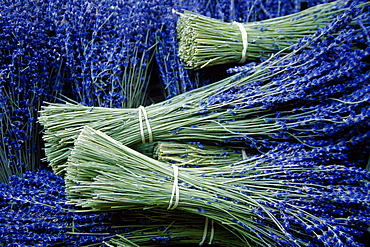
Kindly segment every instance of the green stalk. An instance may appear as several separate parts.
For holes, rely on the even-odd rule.
[[[206,218],[198,216],[194,214],[190,214],[179,211],[174,212],[170,211],[157,210],[150,210],[149,212],[145,211],[134,211],[129,213],[126,217],[129,217],[135,221],[130,224],[131,230],[126,233],[118,234],[114,237],[103,243],[107,246],[115,247],[132,246],[149,246],[185,244],[197,244],[202,245],[203,243],[210,244],[215,244],[227,247],[240,246],[244,244],[237,236],[229,231],[219,224],[211,221]],[[137,220],[145,223],[136,224]]]
[[[222,108],[222,105],[214,105],[205,109],[211,113],[207,116],[203,113],[204,107],[199,103],[206,101],[208,97],[220,93],[230,87],[248,84],[256,80],[267,81],[273,76],[268,70],[280,62],[294,55],[296,51],[286,55],[282,58],[267,65],[267,61],[258,65],[253,74],[246,76],[235,75],[207,86],[174,97],[166,101],[145,107],[147,118],[139,115],[139,109],[123,109],[96,107],[87,107],[82,105],[50,103],[40,111],[39,121],[44,128],[45,153],[48,161],[56,174],[63,175],[66,165],[66,161],[75,140],[85,125],[101,130],[126,145],[131,145],[149,141],[151,135],[154,141],[159,140],[163,141],[182,140],[192,141],[196,139],[211,141],[222,142],[232,137],[242,137],[247,133],[254,133],[265,121],[262,117],[254,119],[248,116],[260,113],[259,109],[251,109],[232,112]],[[219,123],[219,119],[226,120],[233,120],[237,117],[243,119],[243,123],[235,122],[227,125]],[[265,128],[278,129],[278,125],[270,124]]]
[[[219,165],[223,167],[225,163],[233,164],[247,157],[247,150],[240,149],[224,146],[204,145],[204,147],[200,147],[196,145],[187,143],[165,142],[158,142],[154,148],[154,158],[158,160],[163,162],[174,163],[182,166],[186,165],[191,166],[210,166],[215,167]]]
[[[177,25],[177,29],[179,44],[179,55],[186,65],[194,69],[198,69],[219,64],[234,63],[243,63],[247,60],[254,60],[268,57],[273,53],[288,48],[303,36],[312,34],[326,25],[335,18],[335,16],[346,11],[343,7],[343,1],[338,0],[330,3],[321,4],[293,14],[267,20],[242,24],[247,34],[247,43],[243,42],[243,38],[241,28],[235,23],[226,23],[216,19],[211,18],[187,11],[180,13],[180,17]],[[245,56],[245,59],[242,58],[243,50],[247,44]]]
[[[268,60],[257,65],[251,74],[246,75],[242,73],[234,75],[214,83],[174,97],[166,101],[137,109],[117,109],[98,107],[92,108],[80,105],[64,104],[50,104],[42,108],[40,112],[39,122],[44,126],[44,132],[45,150],[47,159],[56,174],[63,175],[66,167],[66,161],[75,140],[85,125],[103,131],[113,138],[128,146],[155,141],[204,141],[223,143],[238,141],[245,143],[250,138],[255,136],[266,137],[283,132],[288,134],[292,133],[284,131],[282,126],[271,111],[257,107],[247,107],[240,109],[234,106],[241,104],[246,104],[244,94],[234,94],[230,103],[207,104],[210,97],[216,97],[232,88],[236,88],[257,81],[265,84],[259,88],[261,95],[264,91],[267,96],[275,93],[271,88],[277,87],[271,79],[284,73],[289,68],[303,66],[299,60],[293,61],[288,65],[284,63],[309,46],[309,42],[281,57],[276,58],[273,56]],[[301,119],[300,113],[292,113],[288,111],[280,113],[286,114],[292,119]],[[322,33],[314,38],[316,39],[323,38],[327,33]],[[298,128],[304,128],[312,123],[308,122]],[[291,137],[299,140],[302,136],[296,135]],[[287,128],[297,127],[292,122]],[[317,134],[312,132],[312,136]]]
[[[274,233],[278,237],[289,241],[293,241],[287,233],[282,224],[274,215],[280,213],[275,210],[259,203],[259,198],[278,203],[280,199],[274,196],[288,189],[288,185],[282,184],[280,180],[268,179],[269,174],[259,175],[260,171],[267,168],[261,167],[250,172],[260,176],[268,176],[264,180],[245,179],[244,170],[255,166],[253,159],[240,162],[240,168],[226,164],[224,168],[216,167],[193,168],[179,167],[178,187],[180,191],[170,194],[176,184],[175,168],[146,156],[125,146],[102,132],[86,126],[77,139],[68,161],[66,180],[66,190],[69,196],[68,203],[94,211],[127,210],[156,210],[175,209],[187,213],[201,215],[220,223],[237,234],[247,247],[253,244],[269,244],[274,247],[274,240],[270,238],[270,233]],[[263,210],[268,216],[265,220],[267,225],[256,225],[253,209]],[[288,197],[300,198],[306,196],[303,192],[295,194],[291,192]],[[290,209],[289,215],[296,216],[301,209]],[[303,245],[304,241],[299,239],[295,241]],[[246,187],[235,187],[236,184],[241,184]],[[214,176],[222,172],[222,177]]]

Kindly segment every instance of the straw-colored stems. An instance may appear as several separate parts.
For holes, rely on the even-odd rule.
[[[159,142],[155,145],[154,152],[154,157],[159,160],[163,162],[175,163],[182,166],[186,165],[191,166],[205,166],[212,165],[212,167],[219,165],[225,165],[225,163],[231,164],[238,161],[242,159],[247,155],[247,151],[245,150],[228,147],[223,145],[221,146],[203,145],[201,146],[193,144],[186,143],[170,142]]]
[[[144,224],[138,225],[129,225],[133,229],[126,233],[116,235],[115,237],[105,242],[105,245],[114,247],[133,246],[151,246],[159,244],[165,245],[188,244],[197,244],[202,245],[215,244],[227,247],[242,246],[243,242],[233,233],[224,228],[223,226],[215,222],[204,217],[200,217],[194,214],[185,213],[181,211],[158,211],[153,210],[149,211],[141,211],[141,215],[138,211],[130,211],[128,216],[131,218],[136,217],[136,221],[145,222]]]
[[[254,133],[258,128],[258,133],[267,133],[280,127],[272,124],[262,126],[265,120],[261,117],[254,119],[251,115],[263,113],[260,109],[252,108],[245,111],[230,111],[222,104],[215,104],[204,107],[201,102],[207,102],[208,97],[217,95],[231,87],[244,85],[256,81],[267,81],[273,76],[285,70],[281,70],[273,74],[269,73],[269,69],[274,68],[278,63],[291,58],[298,51],[294,51],[275,61],[267,61],[256,66],[255,70],[251,75],[245,76],[238,74],[204,87],[176,96],[164,102],[145,107],[146,114],[138,109],[122,109],[95,107],[88,107],[80,105],[64,104],[50,104],[41,108],[39,121],[44,128],[43,138],[45,142],[45,150],[47,159],[56,174],[63,175],[66,165],[66,161],[75,140],[85,125],[104,132],[126,145],[130,145],[147,142],[151,139],[164,141],[179,140],[192,141],[196,139],[209,141],[224,142],[233,137],[243,138],[248,133]],[[220,120],[226,121],[235,119],[237,116],[243,122],[220,123]],[[242,100],[242,96],[237,99]]]
[[[341,1],[337,1],[329,3],[321,4],[294,14],[262,21],[241,24],[235,23],[227,23],[187,11],[180,13],[180,17],[177,25],[177,29],[179,42],[179,56],[185,63],[189,67],[197,69],[219,64],[234,63],[243,63],[247,60],[252,60],[269,57],[273,53],[288,48],[300,38],[306,35],[310,35],[314,33],[320,28],[325,26],[337,15],[344,12]]]
[[[79,136],[71,153],[68,164],[66,180],[66,187],[69,203],[96,211],[146,209],[176,209],[205,216],[223,224],[227,228],[235,230],[248,247],[250,242],[259,244],[268,243],[273,244],[271,233],[290,242],[290,237],[286,234],[283,226],[273,214],[276,210],[260,204],[258,200],[263,198],[272,202],[279,202],[280,199],[274,197],[274,192],[278,193],[287,189],[287,185],[281,184],[279,180],[263,180],[243,179],[244,171],[228,167],[224,169],[224,177],[209,177],[212,168],[180,168],[177,176],[174,167],[152,159],[125,146],[100,131],[94,130],[86,126]],[[253,209],[257,208],[264,211],[268,216],[265,220],[267,224],[262,226],[255,223]],[[262,234],[265,238],[262,243],[257,234]],[[304,197],[304,194],[294,194],[294,198]],[[294,215],[298,212],[294,209],[289,212]],[[243,187],[235,187],[236,183]],[[253,166],[253,162],[249,165]]]

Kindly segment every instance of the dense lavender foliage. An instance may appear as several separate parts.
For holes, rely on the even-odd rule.
[[[92,106],[117,107],[137,107],[146,103],[147,89],[150,77],[150,65],[154,42],[154,32],[157,27],[155,11],[159,6],[153,1],[107,1],[75,1],[66,3],[62,14],[55,21],[59,23],[56,33],[64,55],[65,65],[69,72],[69,84],[72,92],[66,95],[82,104]]]
[[[0,181],[6,181],[9,176],[15,174],[21,175],[23,171],[27,169],[34,170],[39,166],[42,155],[39,135],[40,129],[36,123],[38,111],[43,101],[55,101],[55,97],[58,93],[63,91],[64,83],[62,64],[62,55],[58,46],[58,42],[54,36],[55,26],[51,9],[61,5],[38,1],[1,1],[0,14],[0,121]]]
[[[307,8],[318,5],[318,4],[330,2],[326,0],[321,1],[281,0],[269,0],[265,1],[259,0],[254,1],[244,0],[220,0],[214,5],[210,16],[221,20],[231,22],[231,21],[246,22],[258,21],[282,16],[298,12]]]
[[[154,41],[154,29],[157,28],[153,18],[157,18],[155,11],[159,6],[155,2],[119,1],[13,1],[1,1],[0,16],[0,121],[0,181],[7,181],[8,177],[15,174],[20,175],[26,170],[34,170],[42,166],[41,159],[43,155],[39,134],[41,129],[36,121],[42,102],[54,102],[65,96],[74,101],[91,106],[122,107],[135,107],[146,103],[146,93],[149,80]]]
[[[78,246],[101,242],[112,234],[122,232],[123,230],[113,230],[106,222],[112,222],[113,215],[108,213],[92,213],[72,212],[73,208],[66,205],[65,185],[63,179],[48,171],[41,170],[35,173],[29,172],[25,172],[22,178],[15,176],[10,177],[9,184],[0,184],[0,243],[4,246]]]

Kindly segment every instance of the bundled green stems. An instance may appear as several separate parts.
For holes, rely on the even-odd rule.
[[[80,134],[69,157],[66,178],[66,190],[69,196],[69,203],[94,211],[129,210],[180,210],[184,213],[201,215],[217,222],[230,231],[246,246],[251,246],[255,244],[276,246],[276,239],[281,243],[306,246],[312,237],[316,237],[321,234],[321,230],[305,231],[301,228],[308,228],[316,222],[320,222],[333,232],[336,228],[329,222],[335,222],[335,218],[326,221],[306,210],[304,205],[298,204],[300,200],[304,201],[312,195],[319,199],[321,191],[332,188],[320,184],[322,180],[307,182],[294,179],[290,182],[289,177],[292,172],[298,175],[312,172],[314,174],[329,173],[349,169],[339,166],[334,166],[328,169],[320,166],[303,166],[287,163],[282,166],[272,157],[254,156],[233,164],[225,163],[225,166],[181,167],[161,162],[148,157],[124,145],[118,141],[101,132],[86,126]],[[297,159],[293,149],[280,159],[292,160]],[[285,222],[286,216],[294,222],[294,226],[286,226]],[[335,191],[338,195],[343,192]]]
[[[204,145],[200,143],[188,143],[166,142],[159,142],[155,145],[154,152],[154,158],[163,162],[174,163],[183,166],[204,166],[213,165],[211,166],[223,165],[227,162],[228,163],[232,163],[237,162],[248,157],[248,150],[240,148],[230,147],[224,145],[220,146],[210,145]]]
[[[273,53],[289,47],[297,41],[301,37],[312,34],[322,27],[326,26],[336,15],[345,11],[343,7],[343,1],[334,1],[334,2],[318,5],[294,14],[262,21],[241,24],[236,22],[228,23],[187,11],[180,13],[180,17],[177,25],[177,29],[179,44],[179,56],[187,66],[197,69],[219,64],[236,63],[243,63],[249,60],[254,60],[268,57]]]
[[[233,137],[242,137],[248,133],[267,133],[272,130],[276,130],[280,128],[277,124],[271,123],[261,129],[261,124],[265,122],[264,117],[252,118],[247,116],[260,113],[259,109],[255,108],[238,111],[233,111],[223,108],[222,103],[210,106],[203,106],[202,102],[206,103],[208,98],[226,91],[228,87],[241,86],[257,80],[266,81],[273,76],[268,71],[279,62],[290,57],[293,53],[281,59],[277,62],[273,62],[267,66],[263,63],[257,66],[254,73],[249,76],[235,75],[220,81],[216,82],[209,86],[196,89],[188,93],[181,94],[166,101],[148,106],[132,109],[124,109],[97,107],[89,107],[81,105],[52,103],[43,107],[40,113],[39,121],[44,127],[45,152],[48,161],[56,174],[63,175],[66,165],[66,161],[75,140],[85,125],[89,126],[97,130],[101,130],[125,145],[129,145],[152,142],[157,140],[166,141],[182,141],[203,140],[221,142]],[[240,122],[220,123],[221,116],[223,121],[233,120],[237,117],[242,120]]]
[[[117,247],[159,246],[166,245],[203,245],[214,244],[227,247],[241,246],[244,243],[238,239],[221,225],[205,217],[180,211],[166,211],[162,210],[136,211],[126,211],[125,221],[127,221],[127,217],[134,220],[130,224],[130,231],[118,234],[114,237],[104,242],[104,246]]]

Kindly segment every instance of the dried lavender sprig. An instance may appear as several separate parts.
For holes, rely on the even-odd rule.
[[[330,3],[321,4],[293,14],[263,21],[241,24],[227,23],[187,11],[181,12],[177,27],[179,43],[179,55],[184,62],[192,68],[202,68],[213,65],[239,62],[243,63],[247,60],[261,58],[265,58],[278,51],[292,46],[300,38],[306,35],[312,34],[329,23],[339,14],[345,12],[348,7],[347,4],[340,1],[335,1]],[[243,27],[247,37],[243,35]]]
[[[348,244],[348,246],[356,246],[354,235],[359,234],[366,229],[370,219],[368,215],[370,198],[368,193],[370,172],[358,168],[333,165],[324,165],[333,161],[332,154],[327,155],[324,149],[304,150],[304,146],[295,144],[284,144],[264,155],[251,157],[240,162],[223,167],[179,168],[179,200],[176,206],[183,211],[203,215],[215,220],[234,230],[244,238],[245,244],[270,244],[274,247],[278,244],[291,244],[302,246],[309,243]],[[138,209],[171,208],[171,190],[176,179],[171,179],[174,169],[158,161],[149,158],[123,145],[101,132],[86,127],[76,141],[75,148],[71,154],[67,175],[67,190],[69,194],[70,203],[94,210],[117,210],[125,208]],[[352,217],[344,218],[348,213]]]

